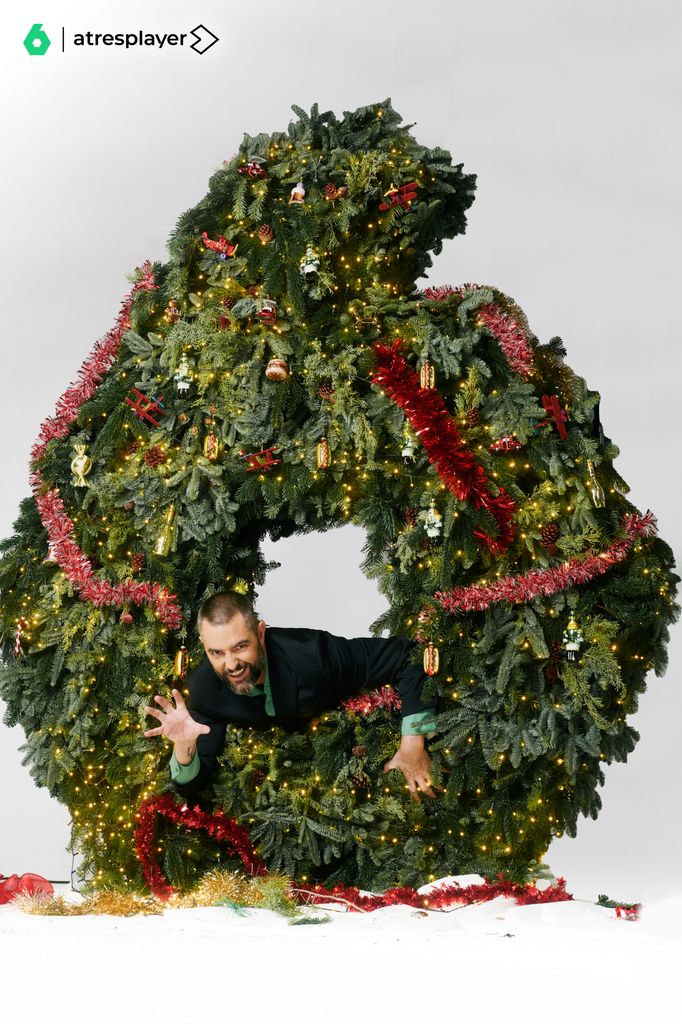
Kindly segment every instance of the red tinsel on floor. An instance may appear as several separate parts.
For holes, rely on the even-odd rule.
[[[558,879],[558,885],[541,891],[535,885],[521,885],[504,879],[500,873],[496,882],[488,881],[463,887],[456,883],[442,883],[423,895],[410,887],[395,887],[382,894],[363,895],[358,888],[339,884],[330,889],[320,885],[301,887],[295,882],[291,883],[293,895],[303,904],[323,903],[336,900],[346,903],[350,910],[370,911],[397,904],[435,910],[458,904],[471,904],[490,900],[500,896],[513,897],[518,904],[533,904],[570,900],[574,897],[566,891],[565,879]],[[175,891],[159,868],[155,853],[156,816],[160,814],[189,831],[201,829],[220,842],[232,844],[249,874],[267,875],[267,869],[251,843],[247,829],[219,811],[213,814],[178,804],[169,793],[141,803],[137,815],[138,823],[134,835],[137,856],[141,862],[145,879],[153,895],[162,900],[168,899]]]
[[[559,566],[541,570],[533,570],[526,574],[505,577],[490,584],[454,588],[446,593],[438,592],[434,595],[446,611],[453,613],[484,610],[492,604],[503,601],[514,603],[525,603],[537,597],[546,597],[572,586],[585,584],[624,560],[637,539],[653,535],[657,532],[654,517],[650,511],[643,516],[635,513],[624,518],[623,525],[625,536],[614,541],[606,551],[600,554],[573,558]]]
[[[465,447],[456,424],[448,412],[440,395],[434,390],[421,388],[418,374],[414,372],[399,351],[402,340],[398,338],[391,349],[381,344],[376,344],[377,366],[372,375],[373,383],[384,389],[405,413],[442,481],[456,498],[462,501],[472,501],[475,507],[485,509],[493,516],[498,528],[498,537],[491,537],[482,530],[475,531],[476,538],[487,546],[492,553],[501,554],[514,539],[514,526],[511,519],[517,506],[501,486],[497,497],[491,494],[485,470],[476,463],[472,455]]]
[[[34,467],[30,480],[41,520],[48,534],[51,556],[58,564],[83,599],[98,607],[149,604],[167,628],[176,629],[182,624],[182,615],[173,595],[159,584],[124,582],[115,586],[96,577],[94,568],[75,540],[72,523],[56,488],[45,491],[40,470]],[[98,341],[78,372],[78,381],[70,386],[57,402],[55,416],[49,418],[42,424],[38,440],[31,450],[31,459],[33,466],[42,458],[50,441],[67,436],[83,405],[96,391],[104,376],[114,363],[125,331],[130,327],[130,312],[137,292],[157,289],[150,264],[149,260],[141,267],[141,277],[124,300],[115,325],[103,338]]]
[[[230,844],[239,856],[248,873],[258,875],[266,873],[265,865],[254,849],[247,829],[218,811],[213,814],[177,803],[169,793],[141,803],[136,816],[138,821],[134,834],[136,852],[142,866],[145,879],[153,895],[160,899],[168,899],[175,891],[162,873],[155,856],[155,836],[157,815],[161,815],[189,831],[202,830],[218,841]]]
[[[573,900],[572,895],[566,891],[566,883],[563,878],[557,879],[557,885],[540,891],[534,884],[523,885],[503,879],[500,874],[497,881],[488,880],[463,887],[456,883],[443,883],[434,887],[427,893],[420,893],[410,887],[395,887],[381,894],[364,894],[356,887],[340,885],[327,889],[319,885],[312,885],[303,902],[316,904],[328,902],[338,899],[348,903],[350,910],[371,911],[394,905],[405,905],[428,910],[439,910],[456,904],[465,905],[489,901],[499,896],[512,897],[517,904],[528,905]]]

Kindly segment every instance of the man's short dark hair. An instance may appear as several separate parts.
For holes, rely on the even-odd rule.
[[[241,612],[249,629],[256,633],[259,620],[258,616],[249,598],[240,593],[233,591],[226,591],[213,594],[202,603],[197,618],[197,630],[204,620],[212,625],[221,625],[229,622],[236,614]]]

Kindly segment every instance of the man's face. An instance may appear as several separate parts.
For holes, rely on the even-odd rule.
[[[262,683],[266,664],[264,638],[266,623],[259,621],[256,632],[248,627],[241,612],[237,612],[227,624],[215,625],[202,620],[199,634],[213,669],[230,687],[235,694],[242,694],[249,691],[251,685]]]

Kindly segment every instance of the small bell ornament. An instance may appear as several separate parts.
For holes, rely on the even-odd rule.
[[[88,487],[89,484],[85,477],[92,470],[92,462],[86,451],[86,444],[76,444],[74,447],[75,455],[71,462],[70,467],[75,477],[74,486],[81,487]]]
[[[565,651],[567,661],[572,662],[577,661],[577,655],[584,640],[584,636],[573,614],[571,614],[568,624],[562,636],[562,644]]]

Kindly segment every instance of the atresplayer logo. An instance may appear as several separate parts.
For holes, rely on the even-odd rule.
[[[34,23],[25,38],[23,44],[29,55],[44,55],[47,51],[51,43],[49,38],[42,28],[42,23]]]

